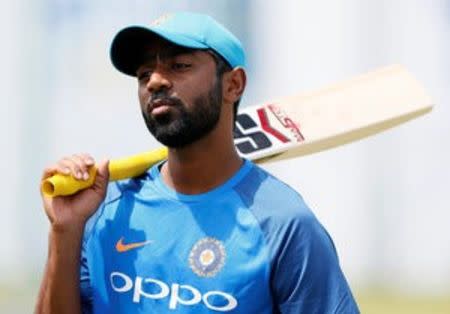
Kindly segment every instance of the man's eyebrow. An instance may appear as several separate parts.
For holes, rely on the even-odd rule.
[[[140,60],[136,69],[136,73],[140,69],[147,67],[153,67],[157,61],[157,57],[163,60],[167,58],[173,58],[180,55],[187,54],[192,54],[200,50],[190,48],[182,47],[169,47],[161,51],[156,52],[150,49],[143,51],[139,60]]]

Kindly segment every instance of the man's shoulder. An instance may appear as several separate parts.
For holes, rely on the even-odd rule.
[[[88,238],[99,221],[103,221],[106,219],[113,219],[116,215],[116,211],[119,210],[119,204],[126,198],[125,202],[131,201],[137,194],[141,193],[146,183],[154,179],[148,174],[144,174],[144,175],[133,178],[111,182],[109,183],[104,201],[100,205],[96,212],[89,218],[85,226],[84,235],[85,233],[85,238]]]
[[[307,220],[313,216],[311,211],[299,192],[288,184],[276,177],[257,165],[255,165],[252,170],[237,188],[237,191],[243,201],[246,205],[260,221],[269,219],[273,221],[285,222],[288,220]]]
[[[144,173],[143,175],[132,178],[110,182],[108,186],[107,192],[105,197],[104,204],[109,204],[119,200],[121,198],[126,194],[130,194],[134,195],[140,193],[144,187],[146,183],[153,181],[153,179],[149,173]]]
[[[247,200],[251,200],[248,207],[251,211],[258,222],[262,232],[266,240],[272,258],[286,247],[293,250],[293,258],[300,259],[304,257],[307,251],[313,247],[317,247],[323,244],[324,252],[332,252],[334,255],[334,246],[329,235],[320,222],[306,203],[300,193],[284,182],[270,174],[263,169],[254,167],[262,179],[252,196],[246,196]]]

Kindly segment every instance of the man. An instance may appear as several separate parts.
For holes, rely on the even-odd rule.
[[[305,204],[298,193],[249,161],[240,159],[233,144],[233,129],[237,106],[246,85],[245,58],[241,44],[229,31],[208,16],[189,13],[178,13],[162,17],[149,27],[129,27],[119,32],[114,39],[111,48],[112,63],[120,72],[137,77],[139,100],[145,122],[150,132],[169,149],[168,160],[152,168],[140,177],[108,185],[108,162],[100,162],[94,186],[73,196],[44,199],[44,206],[51,223],[48,260],[37,306],[37,313],[247,313],[359,313],[341,270],[332,240]],[[43,179],[55,173],[71,174],[81,180],[89,178],[87,169],[95,163],[91,156],[83,154],[65,158],[44,171]]]

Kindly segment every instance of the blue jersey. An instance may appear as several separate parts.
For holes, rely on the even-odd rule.
[[[298,193],[249,161],[245,161],[239,171],[223,185],[203,194],[189,195],[178,193],[165,185],[156,165],[141,177],[110,184],[106,198],[99,209],[86,225],[82,247],[81,266],[81,300],[84,313],[240,313],[244,314],[295,313],[359,313],[350,290],[341,270],[332,240]]]

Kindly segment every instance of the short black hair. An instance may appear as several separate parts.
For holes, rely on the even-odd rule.
[[[222,79],[224,73],[231,71],[232,69],[231,65],[220,55],[213,50],[208,48],[207,52],[210,53],[215,61],[216,65],[216,76],[218,79]],[[239,99],[232,105],[234,105],[233,112],[234,122],[236,121],[237,113],[240,101],[240,99]]]

